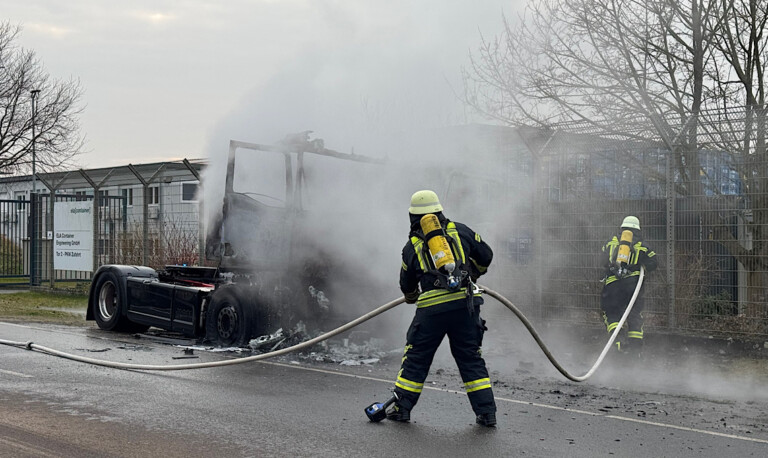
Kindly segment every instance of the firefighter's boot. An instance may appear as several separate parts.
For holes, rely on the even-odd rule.
[[[630,356],[633,359],[643,359],[644,340],[641,338],[628,338],[623,348],[626,354]]]
[[[495,427],[497,422],[496,417],[494,412],[490,412],[488,413],[484,413],[476,416],[476,423],[483,426],[490,427]]]
[[[403,407],[399,404],[395,403],[392,407],[387,413],[387,417],[389,420],[401,422],[409,422],[410,418],[410,410]]]

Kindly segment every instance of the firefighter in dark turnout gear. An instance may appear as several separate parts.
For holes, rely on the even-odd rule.
[[[411,410],[419,399],[435,353],[446,334],[449,339],[451,352],[456,362],[478,424],[485,426],[496,426],[496,409],[490,378],[480,351],[486,323],[480,317],[479,307],[483,302],[480,292],[474,287],[474,281],[486,272],[493,256],[492,250],[478,234],[465,225],[445,219],[437,195],[432,191],[424,190],[413,194],[409,210],[411,226],[409,239],[402,251],[402,267],[400,273],[400,287],[407,303],[416,303],[416,314],[407,332],[406,343],[401,368],[397,376],[394,392],[397,400],[387,414],[388,419],[398,421],[409,421]],[[428,251],[428,243],[435,232],[446,235],[455,261],[454,282],[447,280],[444,268],[436,269],[435,265],[441,263]],[[434,214],[443,230],[423,233],[421,219]]]
[[[627,216],[623,221],[621,227],[622,231],[632,231],[631,241],[627,240],[629,235],[623,233],[619,236],[614,236],[602,249],[606,257],[605,274],[603,279],[604,285],[601,296],[601,306],[607,331],[611,333],[615,330],[633,295],[639,279],[641,265],[644,266],[647,273],[656,269],[657,265],[656,253],[646,246],[642,239],[639,219],[634,216]],[[617,350],[640,356],[643,346],[643,293],[642,288],[626,321],[626,338],[616,341]],[[629,245],[625,260],[620,253],[621,244]]]

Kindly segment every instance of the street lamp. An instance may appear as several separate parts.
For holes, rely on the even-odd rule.
[[[36,148],[35,146],[36,142],[36,106],[36,99],[40,92],[40,89],[31,90],[32,110],[32,194],[36,193]]]

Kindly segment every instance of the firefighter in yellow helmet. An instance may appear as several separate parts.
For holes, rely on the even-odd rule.
[[[647,273],[656,269],[657,265],[656,253],[646,246],[642,238],[639,218],[633,216],[627,216],[622,222],[618,236],[616,235],[602,247],[605,258],[605,275],[603,279],[604,285],[601,296],[601,307],[605,324],[608,332],[612,333],[615,329],[629,304],[639,280],[640,269],[643,265]],[[617,349],[621,352],[640,356],[643,348],[643,293],[641,289],[626,322],[626,336],[621,336],[616,342]]]
[[[496,408],[489,375],[480,351],[486,326],[479,314],[479,307],[483,300],[480,293],[472,288],[474,281],[486,272],[494,253],[480,236],[464,224],[448,220],[443,214],[443,208],[434,192],[428,189],[413,193],[409,210],[410,224],[409,239],[402,251],[402,264],[400,274],[400,287],[408,303],[416,304],[416,312],[406,336],[406,343],[401,368],[397,375],[394,392],[396,400],[386,417],[395,421],[409,421],[411,410],[419,399],[435,353],[444,337],[448,335],[451,351],[457,365],[478,424],[485,426],[496,426]]]

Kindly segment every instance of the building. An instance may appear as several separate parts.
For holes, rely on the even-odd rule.
[[[95,209],[94,214],[94,266],[110,263],[161,265],[166,262],[197,262],[200,258],[200,217],[201,203],[197,198],[200,182],[200,173],[205,166],[205,160],[184,160],[37,174],[36,197],[32,195],[33,187],[31,176],[9,177],[0,178],[0,235],[6,248],[0,263],[0,275],[28,275],[37,273],[43,281],[49,277],[51,259],[53,222],[52,203],[66,201],[92,201]],[[31,239],[37,240],[40,246],[36,251],[29,244]],[[71,274],[56,272],[58,278],[70,278]],[[30,264],[29,258],[38,260]],[[55,198],[51,201],[51,189]]]

